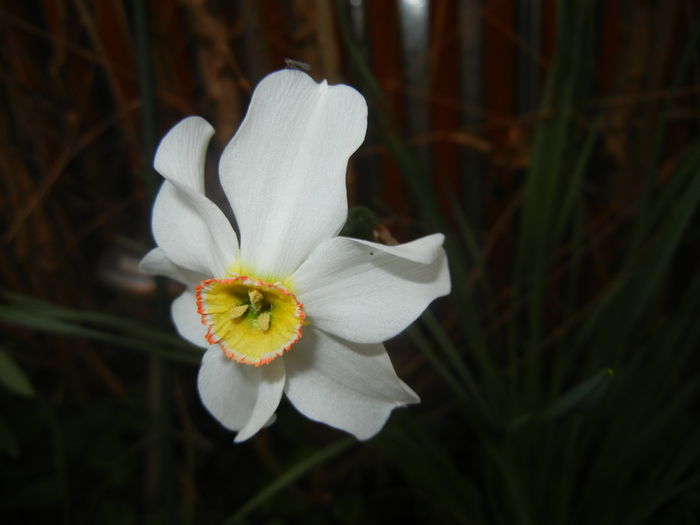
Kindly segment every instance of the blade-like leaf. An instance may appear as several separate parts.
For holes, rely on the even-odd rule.
[[[33,397],[35,393],[34,389],[28,377],[11,356],[8,352],[0,347],[0,383],[12,392],[24,397]]]
[[[238,523],[252,512],[263,504],[278,492],[286,487],[311,470],[347,450],[357,441],[353,438],[345,438],[329,445],[311,454],[295,464],[271,483],[265,487],[236,511],[236,512],[224,521],[222,525],[231,525]]]

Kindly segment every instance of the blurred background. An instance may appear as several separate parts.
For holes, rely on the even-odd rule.
[[[0,0],[0,234],[3,250],[0,260],[0,520],[4,523],[269,523],[662,524],[700,523],[700,324],[699,223],[700,175],[700,4],[693,0],[529,0],[258,0],[52,0],[17,2]],[[414,326],[387,344],[398,374],[424,399],[421,405],[395,411],[382,433],[365,444],[303,417],[284,399],[275,424],[241,446],[201,407],[195,387],[200,352],[176,337],[167,312],[178,286],[137,273],[137,261],[152,246],[149,209],[160,179],[150,165],[159,138],[184,115],[201,114],[218,129],[210,149],[207,186],[214,199],[222,199],[215,172],[218,155],[239,124],[255,84],[267,73],[285,67],[288,59],[308,64],[313,78],[351,84],[366,96],[370,107],[368,137],[349,165],[348,184],[351,212],[345,233],[393,244],[438,231],[447,233],[454,293],[434,304]]]

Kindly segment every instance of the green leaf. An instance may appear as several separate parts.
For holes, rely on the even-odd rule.
[[[0,381],[6,388],[14,393],[24,397],[35,397],[35,392],[33,386],[24,372],[9,354],[0,347]]]
[[[545,419],[554,419],[579,409],[591,407],[600,402],[608,390],[611,382],[614,376],[613,370],[608,368],[600,371],[590,378],[584,381],[566,392],[541,413],[541,417]]]
[[[129,349],[166,358],[175,361],[192,364],[199,364],[201,356],[196,347],[176,338],[151,329],[153,339],[164,340],[160,341],[150,340],[145,330],[141,330],[131,338],[118,335],[99,329],[89,328],[76,323],[72,323],[43,314],[34,310],[29,311],[19,308],[4,305],[0,305],[0,321],[26,327],[32,330],[72,337],[80,337],[116,345]],[[86,318],[90,312],[86,312],[80,316]],[[97,311],[95,315],[101,315]]]
[[[49,330],[58,329],[66,329],[75,322],[80,323],[79,330],[91,330],[81,325],[87,323],[98,326],[102,329],[113,329],[133,337],[155,342],[170,347],[185,350],[192,350],[193,346],[179,337],[172,334],[163,332],[150,325],[127,318],[99,311],[70,308],[62,305],[41,300],[34,297],[8,292],[4,292],[2,296],[15,306],[17,312],[28,311],[30,319],[24,319],[19,323],[32,327],[31,318],[36,318],[36,329],[40,330],[44,327]],[[19,317],[8,310],[8,319]],[[4,306],[0,304],[0,319],[4,318],[2,311]]]
[[[325,447],[306,457],[294,465],[264,488],[256,495],[236,511],[234,514],[224,521],[223,525],[229,525],[238,523],[245,517],[281,490],[298,479],[312,469],[338,455],[357,442],[354,438],[346,438],[335,442]]]
[[[584,408],[589,408],[600,402],[608,390],[614,374],[612,369],[606,368],[569,390],[549,405],[540,411],[530,414],[523,414],[512,421],[508,428],[508,432],[513,432],[533,421],[553,420]]]

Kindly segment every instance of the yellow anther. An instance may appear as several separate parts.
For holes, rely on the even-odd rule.
[[[269,311],[261,312],[256,321],[258,328],[264,332],[268,331],[270,326],[271,316]]]
[[[256,312],[260,310],[262,306],[262,302],[265,296],[259,290],[255,289],[249,289],[248,292],[249,299],[252,307]]]
[[[248,309],[249,305],[247,304],[241,304],[236,306],[235,306],[230,310],[229,317],[233,320],[240,318]]]

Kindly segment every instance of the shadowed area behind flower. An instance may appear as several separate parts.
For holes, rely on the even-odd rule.
[[[3,241],[0,364],[0,515],[1,523],[285,523],[688,524],[700,513],[697,477],[700,437],[697,409],[700,282],[697,275],[700,150],[698,143],[698,10],[692,2],[540,2],[232,2],[77,2],[3,2],[0,7],[2,117],[0,121],[0,209]],[[200,156],[207,159],[204,188],[227,222],[233,218],[217,176],[217,159],[243,118],[254,88],[266,74],[284,67],[286,58],[309,64],[314,81],[353,86],[368,102],[368,134],[346,171],[350,216],[342,234],[391,247],[438,232],[444,232],[452,279],[451,295],[434,303],[409,329],[386,343],[399,381],[385,402],[411,405],[393,411],[380,434],[363,443],[315,420],[360,421],[375,405],[366,400],[381,394],[386,363],[375,343],[358,343],[356,356],[376,360],[376,366],[359,378],[338,365],[339,339],[319,330],[306,338],[327,338],[327,353],[309,352],[292,365],[309,384],[287,384],[287,397],[303,400],[306,419],[284,399],[272,424],[241,444],[204,409],[196,389],[202,352],[177,334],[168,309],[183,285],[138,274],[137,262],[154,245],[149,230],[150,211],[160,178],[150,167],[158,140],[186,115],[202,115],[216,131]],[[330,247],[322,260],[340,263],[354,254]],[[321,305],[315,316],[349,314],[335,302]],[[172,231],[173,243],[203,236],[182,227]],[[205,279],[205,274],[174,271],[182,282]],[[228,244],[210,262],[225,261],[237,248]],[[184,326],[188,339],[198,337],[202,323]],[[387,323],[374,318],[361,321],[375,331]],[[282,213],[274,200],[264,203],[266,214]],[[339,403],[337,412],[322,411],[331,398]],[[303,390],[316,382],[323,396]],[[164,254],[155,252],[151,263],[162,264]],[[298,211],[314,216],[313,203]]]

